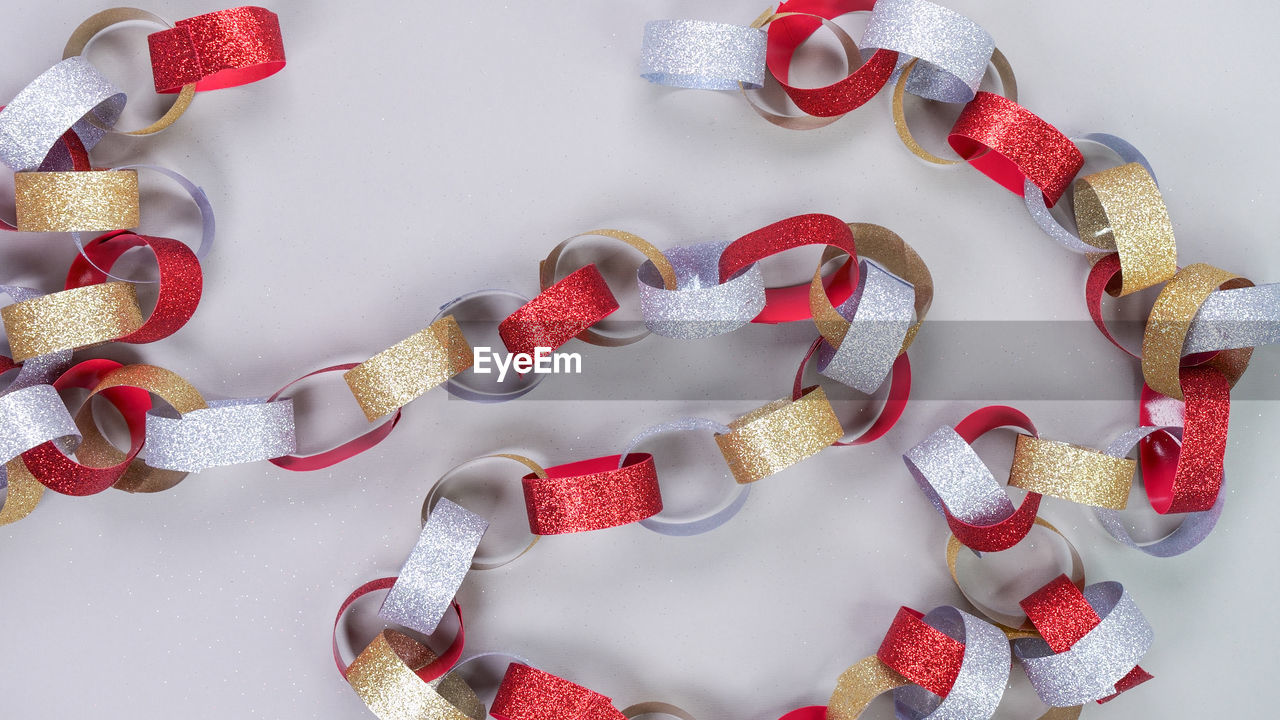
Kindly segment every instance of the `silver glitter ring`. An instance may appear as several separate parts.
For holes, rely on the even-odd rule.
[[[522,375],[512,372],[501,382],[505,388],[498,391],[488,390],[475,386],[472,379],[476,376],[474,366],[448,378],[444,385],[446,391],[451,395],[460,399],[480,403],[498,403],[516,399],[530,392],[546,378],[544,373],[526,373]],[[495,329],[501,320],[528,303],[530,299],[517,292],[501,289],[481,289],[464,294],[442,305],[429,325],[449,314],[457,315],[461,306],[486,298],[504,298],[513,300],[511,309],[490,318]],[[460,324],[468,324],[472,321],[459,320]]]
[[[696,339],[707,338],[731,332],[750,323],[764,307],[766,300],[763,274],[755,263],[723,283],[719,283],[719,257],[730,242],[710,242],[672,248],[664,252],[676,273],[677,290],[666,289],[655,265],[650,260],[643,263],[637,272],[641,311],[646,327],[656,335],[678,339]]]
[[[990,525],[1006,519],[1014,513],[1015,509],[1005,490],[971,446],[950,426],[943,426],[908,451],[903,457],[909,471],[940,514],[950,514],[965,523],[975,525]]]
[[[764,83],[766,52],[766,32],[758,28],[695,20],[659,20],[646,23],[642,45],[640,75],[652,83],[675,87],[718,90],[759,89]]]
[[[40,75],[15,96],[0,113],[0,160],[16,172],[40,168],[49,152],[68,129],[75,130],[86,150],[91,149],[117,121],[125,105],[126,96],[97,71],[95,67],[82,57],[76,56],[61,61]],[[94,123],[85,119],[91,113],[94,117]]]
[[[1003,632],[991,624],[951,606],[943,606],[930,611],[923,619],[925,623],[964,645],[961,666],[949,693],[942,698],[917,685],[906,685],[893,690],[898,717],[907,720],[986,720],[994,714],[1008,682],[1011,660],[1008,639]]]
[[[296,451],[296,438],[292,399],[269,401],[259,398],[210,401],[206,409],[193,410],[178,417],[163,415],[154,410],[146,414],[146,441],[144,452],[146,464],[153,468],[196,473],[208,468],[261,461],[292,454]]]
[[[861,259],[858,283],[853,294],[836,310],[851,323],[838,349],[823,341],[818,350],[817,367],[820,374],[867,394],[872,394],[882,385],[892,369],[914,317],[915,287],[874,263]]]
[[[39,384],[13,391],[0,397],[0,463],[5,463],[22,453],[46,442],[64,439],[79,441],[80,434],[70,414],[55,388],[47,384]]]
[[[895,72],[899,74],[912,57],[920,60],[907,83],[906,91],[929,99],[952,103],[966,103],[974,98],[995,48],[994,39],[986,30],[971,20],[949,9],[925,0],[878,0],[875,4],[860,43],[860,47],[890,50],[899,52],[899,65]]]
[[[1209,294],[1192,321],[1183,349],[1183,355],[1205,352],[1261,346],[1280,342],[1280,283],[1269,284],[1226,290],[1217,290]]]
[[[423,504],[421,516],[424,526],[430,522],[430,518],[437,504],[446,500],[445,494],[458,472],[474,464],[484,461],[510,460],[520,462],[500,455],[486,455],[460,463],[444,473],[429,490]],[[524,531],[529,538],[528,542],[504,553],[484,558],[473,552],[470,568],[474,570],[492,570],[510,563],[527,553],[541,539],[528,530],[526,524]]]
[[[484,518],[446,499],[442,499],[432,510],[414,547],[379,610],[379,617],[429,635],[435,632],[455,597],[469,569],[475,552],[489,525]]]

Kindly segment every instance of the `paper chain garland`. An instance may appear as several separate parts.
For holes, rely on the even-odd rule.
[[[746,28],[698,21],[660,21],[644,31],[644,76],[657,83],[713,89],[759,88],[766,68],[807,117],[785,117],[751,106],[774,124],[799,130],[820,127],[859,107],[896,77],[893,109],[898,132],[912,153],[937,164],[967,162],[1025,199],[1028,211],[1053,239],[1094,261],[1085,292],[1090,314],[1107,338],[1100,300],[1165,283],[1149,320],[1140,358],[1145,379],[1139,425],[1100,451],[1040,438],[1029,418],[1010,407],[984,408],[928,437],[903,458],[953,533],[947,556],[953,573],[960,546],[991,553],[1015,546],[1038,524],[1039,499],[1046,494],[1094,506],[1109,533],[1137,548],[1119,520],[1137,464],[1125,457],[1137,445],[1148,497],[1158,513],[1189,513],[1175,534],[1140,549],[1159,557],[1186,551],[1206,537],[1220,515],[1229,390],[1246,368],[1252,347],[1279,340],[1276,285],[1261,286],[1204,264],[1178,269],[1172,228],[1149,164],[1132,146],[1110,135],[1084,136],[1114,150],[1127,164],[1075,180],[1084,160],[1072,140],[1017,104],[1012,70],[987,33],[971,21],[925,0],[790,0]],[[280,70],[286,62],[277,16],[264,8],[240,7],[168,24],[150,12],[118,7],[90,17],[72,36],[60,61],[0,109],[0,159],[15,172],[16,221],[0,227],[25,232],[69,232],[80,250],[61,293],[0,285],[15,303],[0,309],[13,358],[0,358],[0,369],[18,374],[0,394],[0,440],[8,485],[0,525],[27,516],[46,488],[75,496],[115,489],[154,493],[208,467],[267,459],[291,471],[324,468],[371,448],[390,435],[405,404],[437,385],[477,402],[515,399],[533,386],[489,395],[466,387],[458,378],[472,363],[471,349],[450,309],[477,297],[507,291],[480,291],[448,303],[428,327],[362,363],[327,367],[299,378],[268,398],[207,402],[197,390],[167,369],[96,359],[71,366],[72,351],[108,342],[153,343],[179,330],[196,311],[202,286],[200,263],[213,244],[214,216],[202,189],[172,171],[144,166],[94,169],[87,152],[115,127],[126,97],[80,55],[93,36],[116,23],[141,20],[167,26],[148,38],[157,92],[176,94],[173,108],[134,136],[162,131],[186,111],[196,93],[254,82]],[[785,219],[732,241],[659,250],[635,235],[611,229],[586,232],[626,243],[647,257],[636,273],[647,331],[682,340],[711,337],[748,324],[813,320],[820,334],[800,364],[792,394],[726,424],[698,417],[647,428],[620,454],[545,468],[524,457],[505,455],[531,471],[522,478],[532,540],[516,554],[489,560],[474,557],[488,522],[442,496],[451,470],[427,496],[422,537],[399,575],[363,585],[342,605],[338,617],[362,594],[388,589],[382,617],[430,635],[447,613],[468,569],[498,567],[526,552],[540,535],[589,531],[636,522],[673,536],[706,532],[729,520],[746,501],[750,485],[832,445],[864,444],[883,436],[902,414],[910,392],[907,353],[932,300],[932,278],[916,251],[887,229],[814,214]],[[1119,583],[1086,584],[1075,548],[1076,569],[1022,600],[1026,618],[1003,618],[977,604],[995,625],[952,607],[898,612],[877,654],[854,665],[839,680],[827,707],[800,708],[785,718],[856,718],[875,696],[891,690],[903,718],[991,717],[1003,693],[1012,656],[1017,658],[1053,718],[1076,717],[1083,703],[1108,700],[1151,678],[1137,664],[1150,645],[1153,631]],[[484,718],[485,706],[458,676],[464,633],[440,656],[400,632],[385,630],[347,667],[338,653],[335,622],[334,654],[340,671],[380,718]],[[594,264],[557,279],[560,254],[577,236],[556,247],[540,267],[540,291],[498,325],[509,351],[530,354],[577,339],[600,345],[624,345],[642,338],[604,336],[591,328],[619,305]],[[653,457],[633,450],[654,433],[710,429],[739,487],[722,507],[693,520],[664,519]],[[496,719],[617,718],[651,713],[690,717],[674,706],[648,702],[619,712],[608,698],[515,659],[489,710]],[[340,370],[367,419],[387,421],[336,449],[297,457],[291,401],[279,397],[304,378]],[[821,25],[836,32],[854,65],[859,46],[830,19],[863,9],[873,12],[861,45],[875,51],[845,79],[826,88],[804,89],[787,83],[792,53]],[[140,221],[137,169],[156,169],[183,185],[201,209],[205,229],[197,252],[175,240],[127,232]],[[802,386],[803,367],[816,352],[821,374],[869,394],[888,382],[886,406],[871,427],[849,442],[822,388]],[[905,92],[936,100],[967,103],[948,140],[962,160],[939,159],[920,148],[907,127],[901,101]],[[811,243],[828,247],[810,284],[766,289],[755,263],[773,254]],[[1020,427],[1009,484],[1029,493],[1017,508],[969,445],[975,437],[1004,426]],[[133,283],[109,273],[122,253],[143,245],[154,253],[160,273],[156,310],[143,318]],[[73,418],[57,393],[81,387],[120,409],[130,432],[128,451],[108,443],[86,402]],[[1070,189],[1075,195],[1078,234],[1058,225],[1048,211]],[[1007,98],[978,90],[989,63],[999,72]],[[109,232],[85,244],[79,232]]]

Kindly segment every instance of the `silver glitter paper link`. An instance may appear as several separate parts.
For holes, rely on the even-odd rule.
[[[417,544],[406,561],[379,612],[380,617],[426,634],[434,633],[469,570],[475,552],[488,526],[487,520],[447,499],[441,499],[431,512]]]
[[[656,20],[646,24],[642,46],[640,75],[653,83],[676,87],[718,90],[737,90],[740,85],[749,89],[761,88],[764,81],[767,33],[762,29],[696,20]]]
[[[730,498],[727,503],[703,516],[684,520],[663,518],[661,513],[640,521],[641,526],[663,535],[685,537],[706,533],[723,525],[735,516],[744,506],[750,492],[751,484],[739,484],[730,480],[725,483],[729,488]],[[623,466],[627,456],[646,440],[656,435],[672,432],[703,431],[722,434],[732,432],[729,427],[713,420],[696,417],[689,417],[648,427],[643,430],[629,443],[619,459],[619,468]]]
[[[1014,640],[1014,650],[1039,698],[1050,707],[1067,707],[1090,702],[1115,693],[1114,685],[1134,668],[1150,648],[1154,637],[1153,629],[1121,584],[1114,582],[1104,582],[1086,587],[1083,592],[1090,605],[1101,618],[1101,622],[1065,652],[1055,654],[1043,639],[1033,638]]]
[[[729,242],[712,242],[672,248],[664,252],[677,275],[677,290],[666,290],[655,266],[649,260],[641,265],[637,273],[641,310],[647,328],[656,335],[677,339],[700,339],[728,333],[747,324],[760,313],[765,304],[765,291],[762,273],[755,263],[724,283],[719,283],[719,257]]]
[[[974,98],[995,48],[994,40],[990,34],[971,20],[949,9],[925,0],[877,0],[859,46],[866,49],[881,48],[900,53],[898,73],[910,58],[919,58],[920,62],[908,81],[906,91],[929,99],[952,103],[966,103]]]
[[[146,417],[146,443],[144,452],[147,465],[155,468],[187,472],[198,472],[213,467],[261,461],[293,453],[296,449],[295,423],[292,401],[288,399],[268,402],[260,398],[212,401],[207,408],[186,413],[179,418],[150,413]]]
[[[51,385],[36,385],[11,392],[0,398],[0,463],[6,462],[24,452],[48,441],[66,438],[79,439],[80,434],[56,389]]]
[[[1183,354],[1261,346],[1280,342],[1280,283],[1212,292],[1201,306],[1190,327],[1183,349]]]
[[[1133,539],[1117,511],[1104,508],[1095,508],[1095,514],[1106,531],[1119,542],[1154,557],[1164,558],[1177,556],[1194,548],[1209,536],[1219,520],[1223,510],[1226,493],[1220,492],[1214,506],[1207,511],[1188,513],[1176,529],[1169,535],[1153,543],[1141,545]],[[1181,439],[1182,428],[1174,426],[1158,427],[1145,426],[1131,429],[1117,437],[1104,452],[1114,457],[1126,457],[1140,440],[1159,430],[1164,430]]]
[[[941,514],[944,509],[960,520],[970,524],[990,525],[1005,519],[1014,513],[1015,509],[1006,492],[969,444],[950,426],[943,426],[902,456],[909,470],[923,491]]]
[[[852,323],[839,348],[834,349],[824,341],[819,347],[817,365],[820,374],[867,394],[874,393],[889,375],[914,317],[914,286],[875,264],[862,260],[860,264],[859,281],[854,293],[837,311]]]
[[[124,107],[126,96],[108,81],[83,57],[77,56],[63,60],[39,76],[23,89],[0,113],[0,160],[16,172],[39,168],[62,134],[74,127],[86,149],[91,149],[105,134],[104,130],[81,120],[92,112],[100,126],[109,127],[115,123]]]
[[[1004,633],[991,624],[951,606],[942,606],[931,611],[924,618],[925,623],[965,645],[960,669],[948,695],[943,699],[917,685],[908,685],[895,689],[894,694],[897,716],[909,720],[986,720],[994,715],[1008,682],[1011,661],[1009,643]]]

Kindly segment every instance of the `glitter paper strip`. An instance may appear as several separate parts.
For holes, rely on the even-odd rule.
[[[911,368],[908,356],[904,353],[898,356],[890,371],[889,386],[884,403],[874,421],[864,430],[855,437],[848,440],[838,440],[832,444],[836,446],[854,446],[868,444],[881,438],[893,428],[904,413],[909,400],[911,385]],[[798,400],[804,394],[804,370],[809,360],[826,341],[819,336],[810,346],[797,369],[793,383],[792,400]]]
[[[149,35],[148,40],[156,93],[178,93],[185,85],[194,84],[197,91],[207,91],[238,86],[264,79],[283,69],[286,62],[278,15],[264,8],[247,6],[222,10],[178,21],[174,28]]]
[[[68,349],[31,358],[21,363],[17,374],[7,386],[0,390],[0,395],[35,385],[52,383],[72,365],[72,352]],[[44,294],[31,288],[9,285],[0,285],[0,293],[6,294],[16,303],[40,297]],[[14,365],[11,358],[4,357],[0,362],[7,370]]]
[[[837,348],[825,343],[819,348],[817,366],[819,373],[867,394],[873,393],[885,380],[893,366],[912,324],[915,293],[911,284],[874,264],[863,260],[860,264],[859,281],[854,293],[837,311],[851,322]]]
[[[765,32],[758,28],[695,20],[656,20],[646,24],[642,41],[640,75],[652,83],[676,87],[716,90],[759,89],[764,83],[766,41]]]
[[[1009,485],[1035,493],[1057,497],[1081,504],[1120,510],[1126,507],[1137,462],[1112,456],[1081,446],[1018,434],[1009,481]]]
[[[815,454],[840,439],[844,432],[822,387],[807,388],[799,399],[781,398],[736,419],[729,424],[730,433],[716,435],[715,439],[736,481],[741,484],[754,482],[785,469]]]
[[[437,691],[437,685],[423,682],[411,669],[405,657],[392,645],[392,631],[384,631],[378,635],[352,663],[347,672],[347,681],[379,720],[483,720],[483,714],[467,714]],[[430,652],[406,636],[400,634],[396,644]]]
[[[435,632],[453,600],[470,567],[473,556],[489,524],[485,519],[446,499],[442,499],[433,510],[424,527],[417,544],[402,567],[398,577],[379,610],[380,617],[429,635]]]
[[[66,438],[73,444],[79,440],[80,434],[54,385],[41,384],[16,390],[0,396],[0,464],[5,463],[24,452],[44,443]]]
[[[407,662],[417,676],[425,682],[431,682],[460,667],[464,663],[459,661],[465,646],[465,623],[460,606],[456,602],[452,604],[458,621],[458,628],[454,639],[444,653],[434,659],[426,658],[420,663]],[[335,615],[331,636],[332,655],[336,667],[343,678],[347,678],[349,666],[342,656],[338,641],[338,629],[344,615],[357,600],[373,592],[390,589],[396,581],[396,577],[386,577],[367,582],[354,590],[345,598]]]
[[[290,455],[270,459],[271,463],[286,470],[299,471],[313,471],[327,468],[366,451],[377,445],[387,437],[398,423],[402,415],[398,410],[383,423],[364,433],[331,449],[304,456]],[[327,367],[313,371],[290,382],[268,398],[268,402],[278,400],[281,395],[298,383],[315,376],[331,372],[351,370],[356,367],[355,363]]]
[[[515,461],[531,471],[536,477],[547,478],[547,472],[536,462],[524,456],[511,453],[499,453],[477,457],[461,463],[447,471],[432,485],[425,498],[422,509],[422,516],[424,527],[427,522],[433,509],[444,497],[454,478],[460,471],[482,461],[494,459],[505,459]],[[536,545],[540,536],[530,532],[528,541],[514,550],[498,557],[482,557],[475,553],[470,567],[474,570],[492,570],[507,564],[521,557]]]
[[[16,217],[18,231],[25,232],[107,231],[135,227],[139,224],[139,191],[136,171],[95,170],[86,172],[18,172],[14,176]]]
[[[86,150],[92,149],[106,132],[100,128],[113,126],[125,105],[125,95],[112,85],[87,60],[73,56],[58,63],[31,82],[0,112],[0,161],[16,172],[38,169],[61,136],[70,129],[74,129]],[[91,113],[95,123],[83,120]]]
[[[894,88],[891,101],[891,107],[894,124],[900,139],[910,152],[919,158],[931,164],[943,166],[957,165],[966,162],[961,158],[950,159],[940,157],[924,149],[915,138],[907,122],[905,107],[905,96],[909,87],[916,87],[921,83],[932,84],[933,78],[926,74],[925,79],[917,81],[916,70],[921,60],[913,58],[897,71],[899,76]],[[1010,63],[998,48],[993,48],[990,64],[996,71],[1000,82],[1000,94],[1017,103],[1017,86],[1015,74]]]
[[[428,327],[412,335],[344,373],[344,379],[368,420],[373,421],[392,412],[471,366],[473,361],[472,350],[453,316],[445,316]]]
[[[210,401],[208,409],[193,410],[178,418],[168,417],[151,412],[146,415],[146,442],[144,456],[147,465],[155,468],[187,472],[198,472],[210,468],[261,461],[290,454],[296,450],[295,426],[292,400],[266,401],[260,398]]]
[[[762,272],[757,265],[753,264],[721,283],[718,262],[729,242],[711,242],[671,248],[664,253],[672,266],[676,277],[676,289],[667,289],[656,266],[647,260],[637,271],[641,310],[646,327],[656,335],[678,339],[696,339],[707,338],[731,332],[750,323],[765,307],[765,291]]]
[[[953,638],[925,621],[925,614],[903,606],[893,620],[877,653],[877,657],[889,667],[913,683],[941,697],[947,697],[959,674],[965,650],[965,640]]]
[[[1176,243],[1171,222],[1154,178],[1138,162],[1092,174],[1075,181],[1073,197],[1078,230],[1083,241],[1103,249],[1118,250],[1121,267],[1121,286],[1111,294],[1122,296],[1165,282],[1177,273]]]
[[[933,100],[951,103],[964,103],[972,100],[982,80],[995,47],[993,37],[975,22],[949,9],[925,0],[877,0],[861,40],[862,47],[892,50],[907,58],[916,58],[921,61],[906,88],[907,92]]]
[[[825,715],[818,715],[812,720],[857,720],[869,704],[877,697],[896,688],[906,685],[910,682],[887,665],[876,656],[870,656],[854,664],[842,673],[825,709]],[[783,720],[791,717],[790,713]]]
[[[135,289],[131,284],[119,282],[107,282],[45,295],[0,308],[0,313],[9,342],[12,359],[19,361],[63,350],[74,350],[115,340],[138,331],[144,324]]]
[[[619,305],[595,264],[589,264],[575,271],[546,289],[528,303],[502,321],[498,331],[510,353],[532,355],[541,347],[555,350],[617,310]]]
[[[625,720],[625,716],[613,707],[609,698],[552,674],[518,663],[510,663],[490,709],[490,714],[497,720],[564,720],[569,717],[578,720]]]
[[[950,606],[941,606],[924,616],[922,621],[963,644],[962,661],[949,690],[942,699],[918,685],[903,686],[894,690],[895,705],[909,718],[940,720],[951,718],[986,720],[994,715],[1008,682],[1011,660],[1008,640],[1001,630],[969,614]]]
[[[535,535],[550,535],[591,531],[633,523],[655,515],[662,510],[661,495],[652,455],[645,453],[634,453],[620,465],[621,456],[615,455],[545,468],[546,477],[539,477],[536,472],[523,477],[522,482],[530,529]]]
[[[9,460],[4,466],[4,483],[0,490],[5,490],[3,500],[0,504],[0,527],[19,521],[32,513],[42,498],[45,488],[28,470],[20,457]]]
[[[1221,350],[1257,347],[1280,342],[1280,282],[1264,285],[1212,292],[1201,305],[1190,326],[1182,351],[1184,355]]]

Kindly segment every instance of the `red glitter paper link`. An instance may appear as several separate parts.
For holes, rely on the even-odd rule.
[[[787,218],[740,237],[725,248],[719,260],[720,282],[725,282],[757,261],[787,250],[810,245],[828,245],[845,251],[850,257],[842,266],[824,279],[824,286],[833,305],[837,307],[851,296],[858,281],[858,265],[853,232],[845,222],[834,216],[814,213]],[[806,320],[812,317],[809,299],[809,282],[793,286],[766,289],[766,305],[753,322],[760,323],[778,323]]]
[[[607,697],[557,676],[519,663],[510,663],[490,709],[490,714],[498,720],[626,720],[626,716],[616,709]]]
[[[1084,163],[1083,155],[1071,140],[1053,126],[1016,103],[994,93],[978,92],[973,100],[966,106],[951,131],[948,141],[952,148],[975,168],[1019,196],[1024,195],[1025,181],[1029,180],[1042,191],[1049,207],[1055,205],[1069,186]]]
[[[543,347],[554,350],[617,310],[620,306],[595,264],[587,264],[549,287],[499,323],[499,334],[508,350],[514,354],[534,354],[537,349]]]
[[[522,483],[531,532],[540,536],[580,532],[609,528],[640,521],[659,513],[663,506],[652,454],[632,452],[623,466],[619,467],[620,455],[615,455],[546,468],[547,479],[532,474],[525,476]]]
[[[154,254],[159,268],[159,291],[154,310],[143,325],[136,331],[117,340],[124,343],[139,344],[154,342],[173,334],[187,323],[197,309],[202,293],[202,272],[197,256],[184,244],[173,239],[138,235],[128,231],[117,231],[100,236],[84,246],[84,254],[76,256],[68,272],[65,288],[70,289],[105,282],[108,278],[107,273],[122,254],[135,247],[147,246]]]
[[[1101,619],[1080,590],[1064,573],[1022,600],[1020,605],[1044,640],[1055,653],[1066,652],[1101,623]],[[1099,704],[1109,701],[1155,677],[1136,665],[1126,676],[1116,683],[1116,693],[1098,700]]]
[[[965,650],[964,644],[927,624],[922,613],[904,606],[897,613],[877,653],[877,657],[889,667],[912,682],[941,697],[945,697],[950,691],[959,673]]]
[[[228,9],[177,21],[174,28],[149,35],[148,40],[156,92],[161,93],[177,93],[183,86],[195,83],[197,91],[207,91],[244,85],[268,77],[284,68],[286,61],[278,15],[262,7],[247,6]]]
[[[1144,485],[1153,508],[1160,514],[1207,511],[1213,507],[1221,491],[1230,411],[1230,382],[1219,370],[1209,367],[1194,367],[1181,369],[1181,384],[1185,399],[1185,420],[1182,445],[1178,453],[1177,465],[1172,477],[1166,472],[1144,476]]]
[[[394,429],[402,417],[402,409],[397,409],[391,417],[371,430],[331,449],[305,456],[289,455],[268,459],[272,464],[287,470],[300,472],[321,470],[335,465],[362,453],[380,444]],[[347,371],[355,367],[360,363],[348,363],[319,369],[304,375],[290,382],[269,397],[267,402],[273,402],[295,385],[311,377],[331,372]]]
[[[777,19],[769,24],[766,61],[771,73],[798,108],[815,117],[830,117],[843,115],[865,104],[887,84],[897,63],[899,53],[880,48],[859,67],[851,68],[848,76],[828,86],[817,88],[800,88],[788,84],[789,71],[795,52],[823,23],[816,17],[794,15]],[[801,13],[831,20],[848,13],[873,10],[874,0],[792,0],[779,6],[778,13]]]

